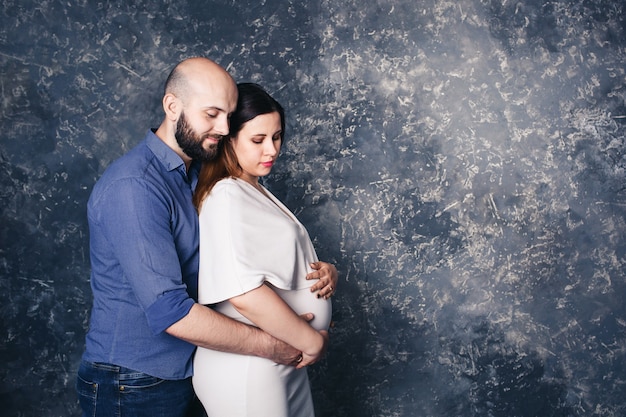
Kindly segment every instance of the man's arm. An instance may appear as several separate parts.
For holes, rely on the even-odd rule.
[[[186,316],[166,329],[166,333],[196,345],[209,349],[232,353],[257,356],[269,359],[277,363],[287,365],[294,365],[300,357],[301,352],[298,350],[255,327],[247,325],[225,316],[203,305],[195,303]],[[302,316],[306,320],[312,319],[312,313]]]

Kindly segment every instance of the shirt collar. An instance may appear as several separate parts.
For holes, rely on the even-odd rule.
[[[154,154],[168,171],[171,171],[177,169],[182,165],[184,170],[184,163],[181,157],[158,137],[155,135],[154,130],[150,130],[146,135],[146,142],[148,147]]]
[[[195,189],[198,179],[200,169],[202,164],[200,162],[193,160],[188,171],[186,170],[183,159],[158,137],[154,133],[156,129],[151,129],[146,135],[146,142],[148,147],[168,171],[179,170],[185,175],[186,179],[191,185],[192,189]]]

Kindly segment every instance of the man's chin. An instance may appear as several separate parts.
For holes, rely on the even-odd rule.
[[[214,147],[210,147],[209,149],[203,148],[203,150],[202,155],[197,159],[204,161],[204,162],[213,160],[217,155],[217,148],[216,146]]]

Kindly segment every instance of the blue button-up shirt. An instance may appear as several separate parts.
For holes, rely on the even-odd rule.
[[[188,314],[197,296],[198,250],[198,215],[192,203],[192,195],[197,179],[198,166],[193,165],[188,174],[181,158],[150,130],[142,142],[110,166],[94,187],[88,203],[88,217],[90,237],[91,283],[94,299],[83,359],[92,362],[104,362],[126,367],[165,379],[182,379],[192,375],[192,356],[196,347],[163,331]]]

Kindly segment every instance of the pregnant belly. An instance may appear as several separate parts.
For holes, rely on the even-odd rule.
[[[291,308],[295,312],[299,315],[306,313],[314,313],[314,319],[308,323],[317,330],[327,330],[330,324],[332,312],[332,302],[323,298],[317,298],[316,293],[311,293],[309,288],[297,290],[282,290],[272,286],[271,287]],[[214,306],[215,310],[227,316],[242,322],[253,325],[248,319],[239,313],[229,301],[224,301]]]
[[[290,307],[299,315],[306,313],[314,313],[314,319],[309,324],[317,330],[327,330],[331,322],[332,306],[330,299],[318,298],[315,293],[311,293],[309,288],[297,290],[282,290],[277,288],[273,288]]]

